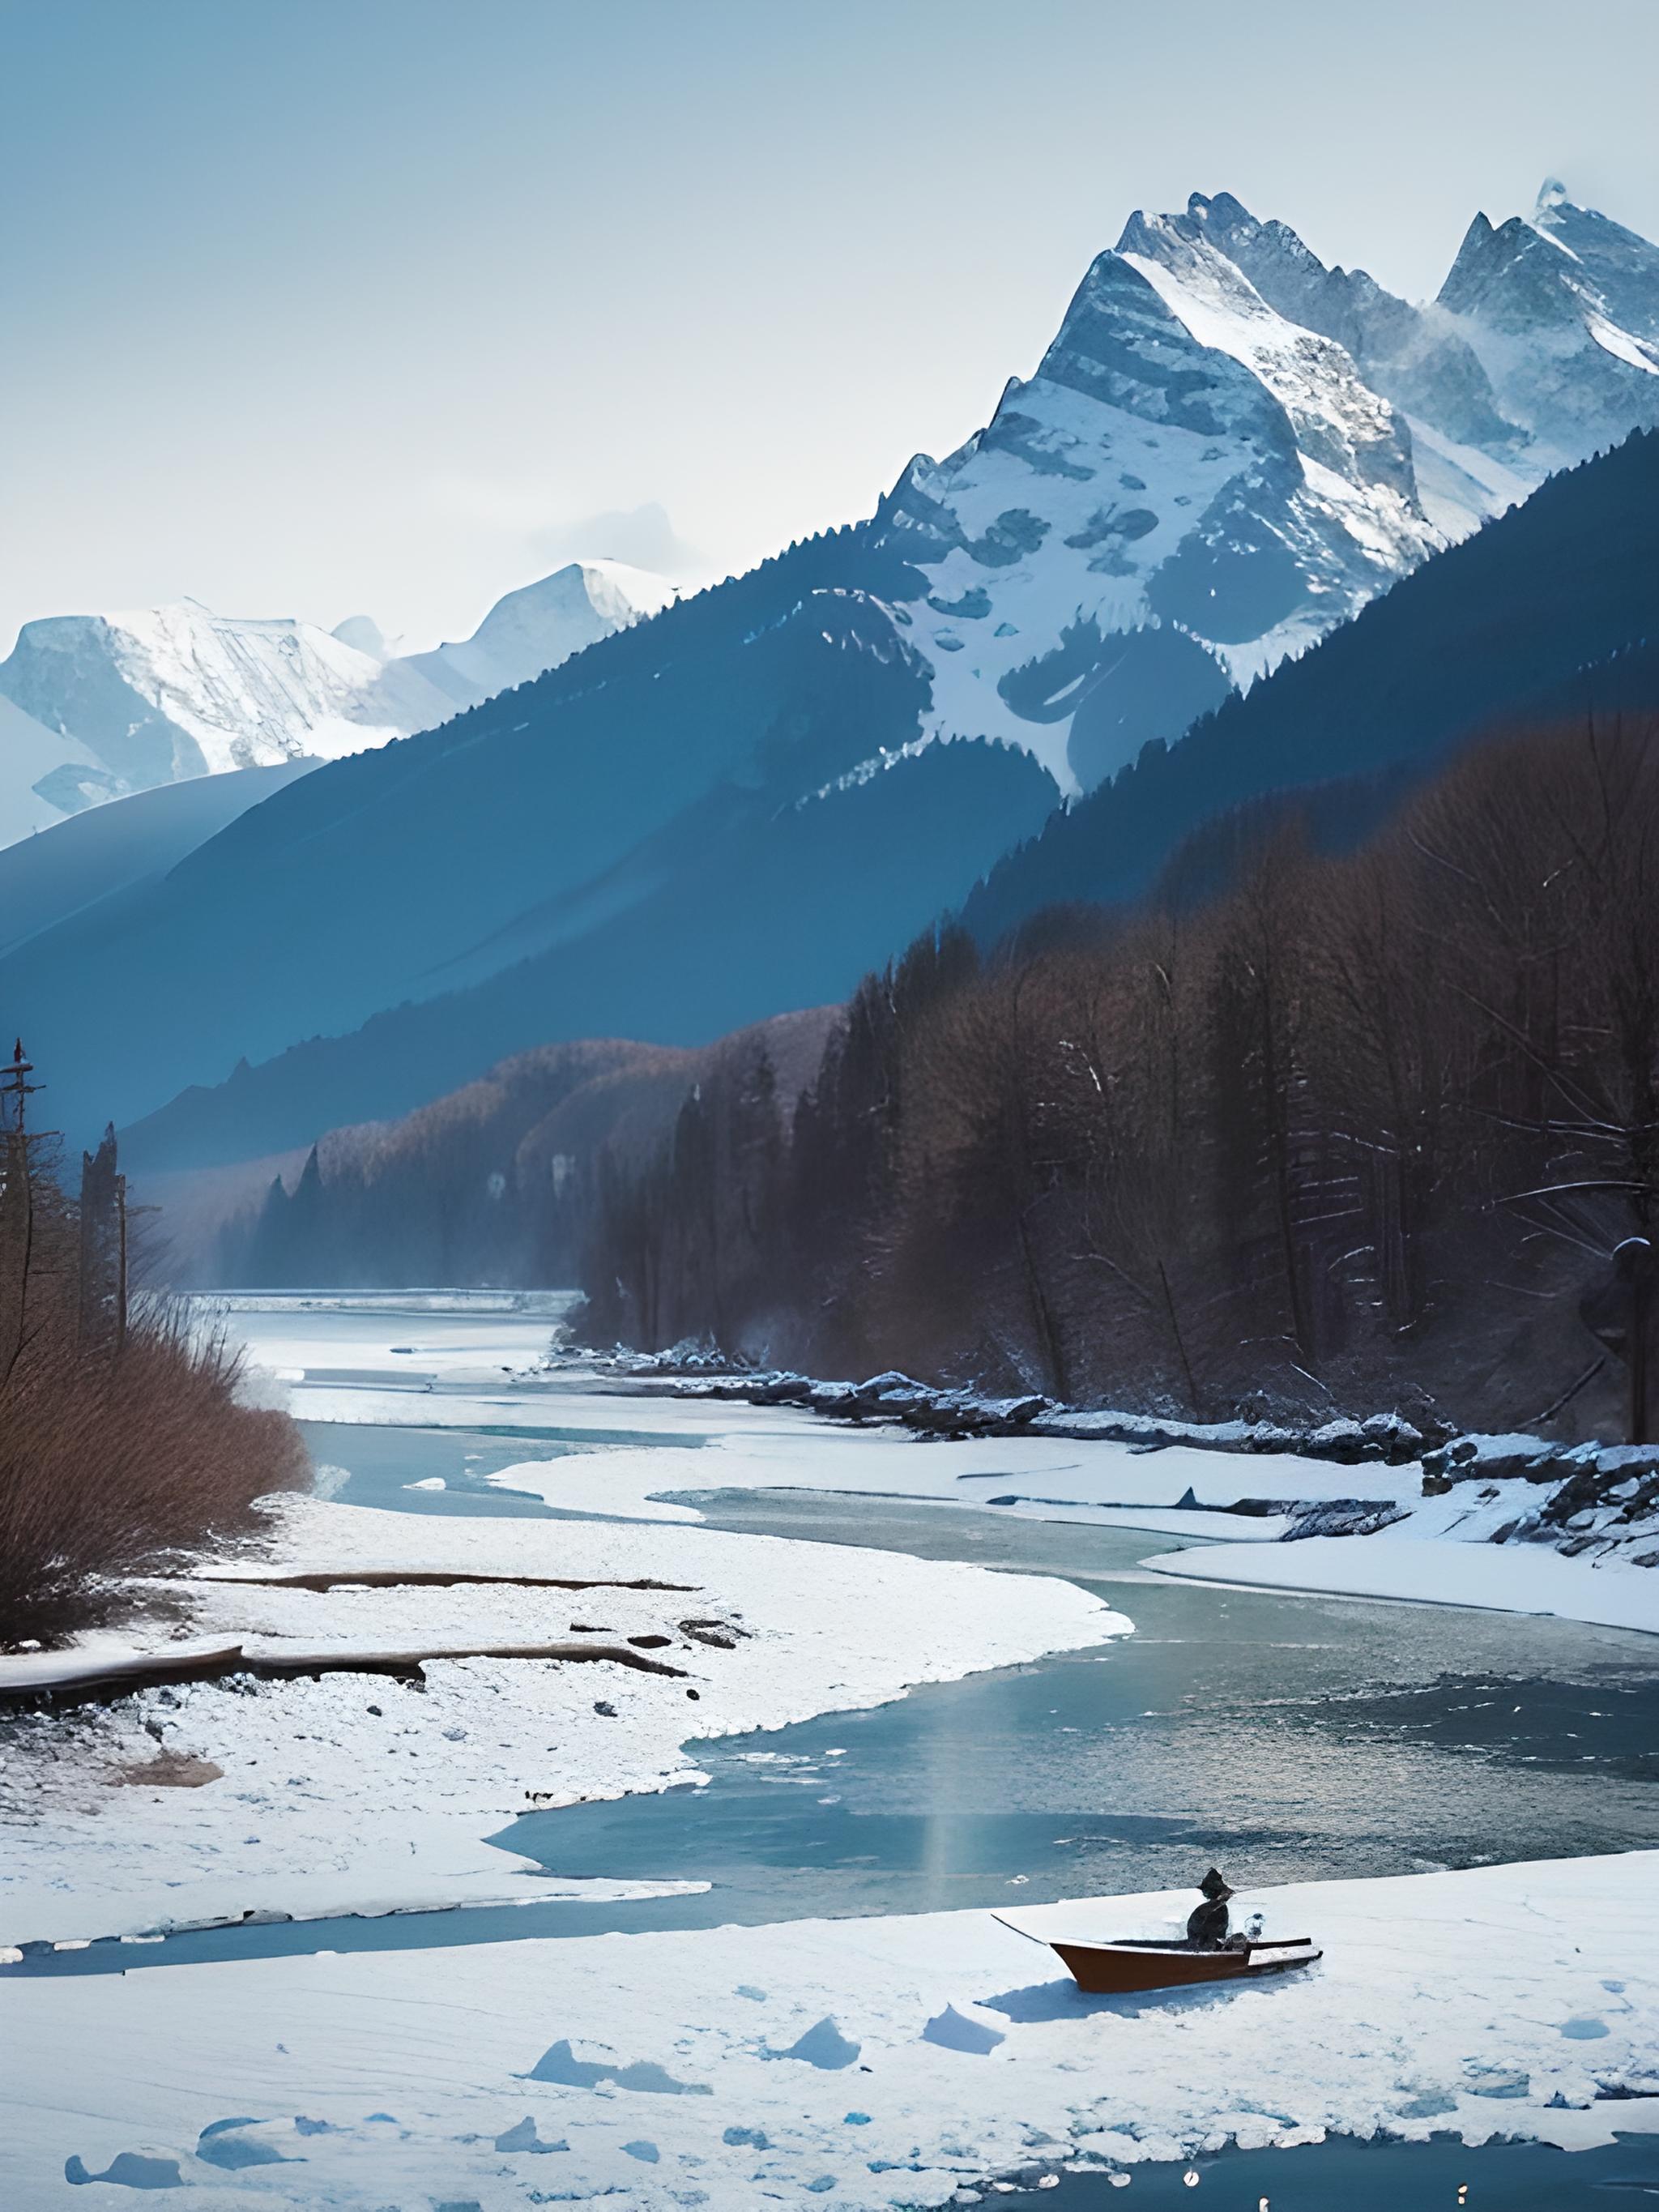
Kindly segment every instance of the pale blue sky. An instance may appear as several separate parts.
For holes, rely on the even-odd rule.
[[[28,616],[193,595],[227,612],[297,614],[330,624],[361,609],[419,645],[469,629],[493,599],[575,550],[627,551],[640,531],[586,520],[656,502],[714,569],[744,565],[797,534],[866,512],[914,450],[946,451],[986,418],[1006,376],[1034,366],[1087,263],[1131,211],[1224,189],[1297,227],[1315,248],[1414,295],[1434,289],[1475,207],[1498,217],[1525,209],[1546,172],[1627,223],[1659,237],[1659,0],[1264,0],[1121,5],[1115,0],[0,0],[0,288],[9,324],[0,372],[0,652]]]

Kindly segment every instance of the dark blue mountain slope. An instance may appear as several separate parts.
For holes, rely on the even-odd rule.
[[[726,786],[624,866],[641,878],[641,896],[618,897],[592,926],[467,988],[384,1012],[352,1035],[314,1039],[211,1088],[194,1088],[123,1134],[124,1158],[139,1172],[212,1165],[304,1146],[331,1127],[401,1114],[528,1046],[598,1035],[629,1036],[670,1044],[698,1044],[781,1008],[836,1000],[959,896],[963,884],[1041,822],[1054,801],[1053,781],[1023,751],[962,739],[927,746],[799,801]]]

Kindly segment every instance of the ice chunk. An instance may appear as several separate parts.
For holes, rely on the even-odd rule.
[[[300,2162],[289,2158],[270,2143],[246,2136],[241,2130],[267,2124],[255,2118],[246,2117],[219,2121],[204,2129],[198,2139],[196,2155],[203,2162],[228,2172],[276,2163]]]
[[[72,2155],[65,2161],[64,2179],[74,2186],[104,2181],[141,2190],[153,2190],[184,2186],[178,2160],[124,2151],[100,2173],[89,2172],[78,2155]]]
[[[536,2154],[547,2154],[568,2150],[568,2142],[562,2139],[549,2142],[539,2140],[536,2120],[533,2116],[526,2115],[524,2118],[494,2138],[494,2148],[500,2152],[526,2152]]]
[[[523,2079],[590,2088],[605,2081],[626,2089],[650,2094],[710,2095],[714,2093],[708,2084],[681,2082],[654,2062],[642,2061],[617,2063],[609,2059],[588,2060],[577,2057],[568,2038],[551,2045]]]
[[[861,2045],[843,2037],[832,2016],[825,2015],[801,2035],[795,2043],[782,2051],[768,2051],[763,2054],[766,2057],[799,2060],[826,2071],[847,2068],[858,2059]]]
[[[1005,2039],[1003,2033],[958,2013],[948,2003],[943,2012],[929,2019],[922,2030],[921,2039],[940,2046],[962,2052],[983,2055],[996,2048]]]

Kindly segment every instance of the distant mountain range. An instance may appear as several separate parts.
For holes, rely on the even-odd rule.
[[[617,562],[576,562],[499,601],[470,639],[409,657],[391,655],[372,620],[353,617],[331,633],[294,620],[222,617],[193,601],[125,614],[52,617],[26,624],[0,671],[0,695],[10,706],[0,725],[0,843],[99,802],[174,781],[301,759],[337,758],[441,722],[458,710],[521,683],[673,599],[675,586]]]
[[[402,1114],[522,1049],[586,1035],[692,1045],[784,1009],[836,999],[1049,820],[1048,830],[971,906],[977,927],[1022,919],[1039,896],[1127,896],[1206,815],[1241,795],[1443,748],[1494,714],[1581,695],[1583,672],[1613,657],[1638,681],[1659,550],[1647,441],[1560,482],[1560,503],[1503,517],[1439,577],[1446,547],[1523,498],[1553,470],[1659,418],[1659,250],[1549,188],[1527,220],[1473,226],[1438,301],[1413,307],[1222,196],[1131,222],[1090,270],[1036,376],[1010,386],[988,428],[944,463],[915,460],[874,514],[623,629],[421,734],[322,766],[241,812],[198,846],[153,869],[130,854],[124,884],[42,930],[6,926],[9,876],[0,860],[0,1002],[51,1079],[66,1127],[128,1122],[136,1169],[285,1152],[335,1126]],[[1386,712],[1409,671],[1383,657],[1322,690],[1313,645],[1424,562],[1416,617],[1443,656],[1447,689]],[[331,643],[392,680],[460,696],[541,652],[545,610],[506,602],[466,646],[389,662],[357,624]],[[1318,697],[1290,736],[1270,701]],[[1086,842],[1103,822],[1109,865]]]
[[[1550,472],[1659,419],[1659,249],[1547,183],[1528,217],[1474,221],[1437,300],[1411,305],[1359,271],[1326,267],[1285,223],[1257,221],[1232,195],[1192,196],[1183,214],[1132,215],[1115,247],[1097,258],[1033,378],[1011,380],[987,428],[942,463],[918,456],[881,507],[877,527],[917,570],[924,588],[891,611],[931,679],[926,732],[1001,737],[1031,751],[1065,791],[1087,788],[1333,626],[1423,558],[1514,502]],[[130,615],[63,616],[27,624],[0,674],[0,693],[40,726],[0,724],[0,840],[109,796],[192,775],[349,752],[426,727],[541,672],[675,596],[665,580],[611,561],[576,562],[499,603],[471,639],[412,656],[389,656],[373,622],[358,616],[327,633],[301,622],[224,618],[191,602]]]
[[[672,733],[730,728],[738,703],[799,732],[769,782],[718,784],[610,868],[528,912],[447,969],[447,988],[418,989],[349,1032],[310,1037],[210,1087],[186,1091],[128,1131],[129,1158],[139,1169],[226,1162],[303,1146],[330,1127],[401,1113],[515,1052],[562,1038],[618,1035],[683,1043],[703,1042],[789,1006],[832,999],[967,894],[963,918],[985,945],[1055,904],[1127,902],[1145,894],[1204,824],[1273,793],[1322,793],[1314,828],[1340,845],[1367,831],[1449,751],[1491,730],[1585,714],[1659,708],[1659,434],[1638,433],[1618,449],[1551,479],[1529,501],[1430,562],[1322,642],[1080,800],[1050,810],[1054,785],[1019,749],[966,741],[890,747],[873,774],[855,768],[780,804],[813,754],[877,713],[896,737],[926,693],[915,663],[878,658],[879,606],[848,592],[819,591],[736,652],[649,668],[645,650],[701,626],[690,607],[593,652],[591,672],[640,656],[627,681],[615,665],[579,705],[621,750],[611,763],[654,788]],[[296,816],[289,863],[275,846],[251,882],[298,886],[289,941],[317,940],[312,839],[299,826],[333,774],[319,773],[259,808],[175,871],[167,889],[176,899],[220,846],[234,865],[238,835],[291,810]],[[101,1048],[131,1036],[133,1054],[110,1071],[125,1087],[154,1046],[204,1038],[193,995],[159,1025],[123,969],[136,949],[149,973],[166,969],[139,935],[119,945]],[[189,966],[192,988],[214,1005],[246,969],[262,893]],[[279,980],[314,1007],[352,972],[319,978],[301,961],[260,961],[261,991],[234,1003],[244,1023],[262,1016]],[[437,843],[427,830],[466,762],[450,753],[423,769],[422,856]],[[14,974],[42,975],[52,938],[0,967],[0,1004],[14,1000]],[[834,548],[811,545],[750,584],[786,587]],[[411,890],[395,902],[411,930],[451,919]],[[390,827],[343,812],[339,836],[380,844]],[[489,888],[503,893],[523,848],[501,838]],[[214,902],[198,893],[179,908],[193,941]],[[360,893],[387,881],[395,863],[388,854],[355,879]],[[541,851],[548,873],[569,865],[564,838],[548,834]],[[397,940],[371,926],[349,947],[359,975],[368,945]],[[499,757],[499,741],[481,727],[472,757]],[[520,711],[522,740],[558,724]],[[562,772],[544,740],[534,757],[550,781]],[[167,904],[147,896],[138,910],[145,931]],[[660,722],[635,718],[647,684]],[[500,706],[452,726],[459,738]]]

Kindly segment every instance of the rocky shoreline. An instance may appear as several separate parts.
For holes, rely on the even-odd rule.
[[[1445,1425],[1419,1425],[1392,1412],[1305,1427],[1243,1416],[1216,1423],[1069,1407],[1037,1393],[1002,1398],[927,1384],[893,1370],[858,1382],[819,1380],[792,1370],[743,1369],[701,1347],[680,1346],[658,1354],[558,1346],[550,1357],[554,1365],[576,1364],[625,1380],[672,1382],[678,1395],[766,1407],[794,1407],[842,1425],[902,1426],[921,1440],[1040,1437],[1116,1443],[1150,1455],[1176,1446],[1248,1455],[1288,1455],[1341,1465],[1421,1466],[1423,1498],[1443,1498],[1466,1483],[1490,1486],[1521,1482],[1548,1494],[1514,1512],[1492,1530],[1488,1541],[1540,1541],[1571,1557],[1628,1540],[1653,1522],[1654,1549],[1628,1557],[1638,1566],[1659,1565],[1659,1445],[1556,1444],[1530,1435],[1461,1433]],[[1372,1534],[1407,1517],[1407,1508],[1369,1498],[1305,1499],[1245,1496],[1218,1509],[1247,1517],[1286,1516],[1286,1541],[1317,1536]]]

